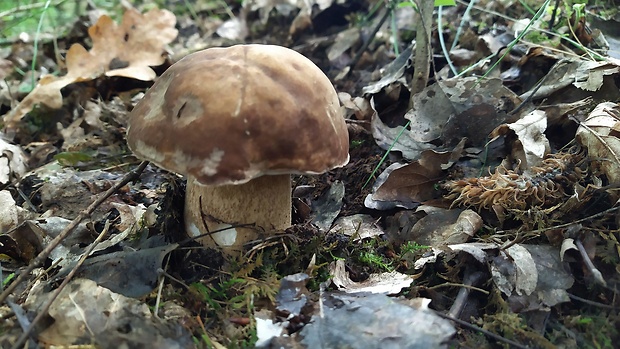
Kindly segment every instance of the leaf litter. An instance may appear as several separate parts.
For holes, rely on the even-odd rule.
[[[588,21],[563,18],[589,47],[570,47],[570,41],[550,40],[534,44],[536,30],[513,47],[507,46],[524,27],[495,19],[492,13],[475,8],[465,17],[463,5],[443,8],[443,15],[467,24],[459,37],[452,31],[441,34],[454,44],[447,57],[460,73],[459,77],[436,55],[432,79],[424,90],[411,96],[414,46],[405,39],[395,45],[392,25],[404,36],[415,24],[410,6],[393,7],[393,21],[387,25],[380,20],[389,10],[378,5],[376,14],[366,2],[339,1],[250,1],[220,9],[227,17],[210,17],[214,8],[196,7],[194,16],[155,9],[124,11],[119,24],[104,14],[89,27],[90,51],[85,34],[72,43],[61,41],[65,62],[42,62],[37,86],[24,97],[9,92],[27,80],[16,75],[13,67],[24,66],[15,46],[0,58],[0,103],[4,132],[0,142],[0,250],[3,285],[14,289],[0,313],[5,321],[0,346],[9,347],[27,338],[35,315],[48,319],[31,336],[43,346],[93,343],[102,348],[151,346],[166,348],[213,347],[283,347],[428,348],[455,346],[612,347],[617,338],[620,246],[617,225],[617,123],[620,116],[619,61],[605,56],[613,47],[598,47],[603,32],[577,31]],[[189,241],[182,228],[184,182],[177,176],[148,165],[138,180],[114,188],[125,172],[137,165],[123,142],[127,114],[150,84],[178,55],[200,48],[261,41],[294,47],[328,73],[338,90],[351,136],[349,165],[317,177],[294,176],[294,225],[280,234],[248,246],[241,258],[232,258]],[[37,260],[58,236],[66,236],[59,245]],[[487,70],[508,49],[498,70]],[[85,259],[75,275],[67,277],[79,260]],[[363,185],[376,168],[373,186]],[[442,53],[439,42],[431,43],[436,54]],[[103,201],[89,208],[96,197]]]

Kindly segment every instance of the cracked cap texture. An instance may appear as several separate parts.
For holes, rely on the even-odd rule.
[[[348,161],[348,133],[336,91],[329,80],[317,66],[301,54],[284,47],[268,45],[239,45],[226,48],[211,48],[188,55],[170,67],[157,81],[129,115],[128,145],[136,155],[168,170],[192,176],[202,185],[240,184],[262,175],[292,173],[322,173],[333,168],[344,166]]]

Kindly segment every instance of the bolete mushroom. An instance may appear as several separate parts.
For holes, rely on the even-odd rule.
[[[192,236],[227,228],[201,239],[204,245],[240,249],[243,244],[259,237],[257,229],[237,227],[241,224],[254,224],[266,233],[285,229],[291,225],[291,193],[290,174],[318,174],[348,163],[348,133],[335,89],[322,71],[306,57],[286,47],[253,44],[208,49],[188,55],[170,67],[156,82],[130,114],[127,135],[128,145],[138,157],[148,160],[165,169],[186,175],[188,181],[184,215],[186,230]]]

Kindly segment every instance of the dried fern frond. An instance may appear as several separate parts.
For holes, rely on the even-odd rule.
[[[581,152],[568,152],[548,155],[539,166],[533,167],[522,173],[500,166],[489,176],[449,181],[444,186],[449,192],[446,198],[453,201],[452,206],[462,206],[475,208],[479,210],[501,208],[507,211],[550,208],[560,203],[570,195],[575,184],[583,181],[588,171],[582,167],[584,157]]]

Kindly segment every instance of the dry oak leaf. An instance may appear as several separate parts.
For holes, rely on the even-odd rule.
[[[5,116],[5,125],[10,129],[37,104],[41,103],[56,110],[62,107],[62,98],[61,89],[70,84],[78,82],[92,80],[101,76],[121,76],[146,81],[153,80],[157,74],[149,67],[159,65],[164,62],[164,47],[175,39],[178,32],[175,28],[176,18],[173,13],[166,10],[153,9],[143,14],[134,9],[129,9],[124,14],[120,25],[116,24],[110,17],[103,15],[98,20],[88,31],[93,43],[93,48],[89,52],[81,44],[75,44],[71,46],[66,55],[67,75],[57,77],[49,74],[42,77],[35,88],[13,109]]]

